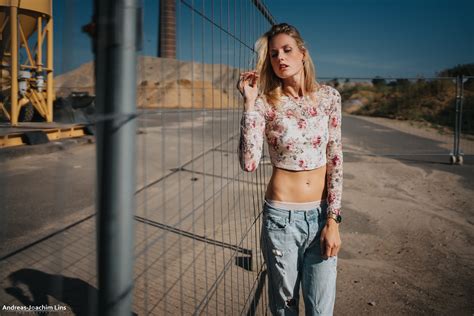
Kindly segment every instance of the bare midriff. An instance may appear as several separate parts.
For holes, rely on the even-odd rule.
[[[326,199],[327,195],[326,184],[326,165],[319,168],[311,170],[297,171],[282,169],[277,167],[273,167],[272,175],[267,187],[265,198],[271,200],[290,202],[311,202]]]

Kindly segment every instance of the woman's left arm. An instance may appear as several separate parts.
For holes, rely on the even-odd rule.
[[[331,87],[331,92],[332,98],[330,111],[328,128],[329,136],[326,153],[327,163],[327,177],[328,199],[328,212],[332,212],[340,215],[341,211],[341,204],[343,180],[343,156],[342,147],[341,126],[342,122],[341,107],[341,97],[339,92],[335,89]]]
[[[343,181],[343,159],[342,146],[341,127],[342,119],[341,98],[340,94],[335,88],[331,88],[330,93],[332,97],[329,119],[329,127],[328,125],[329,136],[326,153],[327,163],[327,184],[328,195],[327,199],[328,203],[328,207],[327,211],[340,215],[341,213],[341,205]],[[321,252],[324,257],[336,256],[340,248],[341,244],[338,225],[335,220],[328,218],[321,234]]]

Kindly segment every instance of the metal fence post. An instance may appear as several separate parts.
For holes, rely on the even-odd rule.
[[[460,89],[459,107],[459,111],[458,132],[458,151],[456,159],[456,163],[460,165],[464,164],[463,163],[463,155],[461,151],[460,143],[462,127],[462,115],[463,109],[464,87],[464,80],[463,75],[459,75]]]
[[[132,293],[133,295],[134,227],[135,155],[136,122],[133,116],[136,110],[136,51],[138,0],[95,0],[98,27],[97,40],[97,52],[95,61],[96,73],[96,95],[98,119],[97,128],[97,243],[99,302],[98,315],[131,315]]]
[[[450,160],[451,164],[456,164],[458,160],[459,154],[459,134],[460,124],[459,117],[460,109],[461,89],[460,84],[462,84],[462,81],[461,81],[459,76],[457,76],[455,80],[456,84],[456,89],[455,110],[455,119],[453,146],[453,151],[450,157]]]

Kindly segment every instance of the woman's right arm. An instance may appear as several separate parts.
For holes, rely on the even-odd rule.
[[[241,168],[245,171],[250,172],[254,171],[257,167],[262,156],[263,144],[263,138],[265,127],[265,123],[263,107],[263,100],[258,95],[258,79],[259,75],[256,71],[242,72],[239,80],[237,83],[237,88],[241,94],[244,100],[244,109],[240,123],[240,134],[238,150],[238,155]]]
[[[257,167],[262,156],[265,126],[265,121],[263,107],[263,100],[258,96],[253,106],[248,107],[246,106],[242,114],[240,125],[240,134],[238,150],[238,155],[241,168],[247,172],[253,172]]]

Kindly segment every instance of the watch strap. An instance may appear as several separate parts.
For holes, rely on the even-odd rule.
[[[337,214],[333,212],[328,212],[327,215],[328,220],[330,218],[334,219],[337,223],[341,223],[342,219],[341,215]]]

